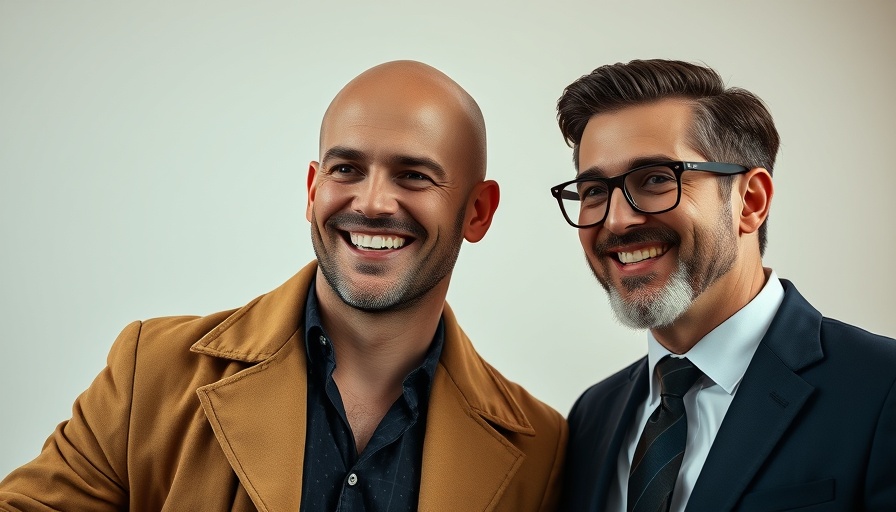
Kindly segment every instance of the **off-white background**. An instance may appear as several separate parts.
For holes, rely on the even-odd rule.
[[[318,123],[329,100],[346,81],[372,65],[398,58],[420,59],[447,72],[480,102],[489,130],[489,174],[502,184],[502,201],[490,233],[480,244],[464,246],[448,297],[481,353],[503,372],[564,413],[583,389],[645,353],[644,334],[619,327],[585,264],[575,231],[564,223],[547,189],[573,175],[570,154],[556,127],[554,105],[564,86],[603,63],[658,57],[702,61],[718,69],[728,83],[753,90],[769,104],[782,136],[766,263],[791,280],[823,313],[886,335],[896,335],[894,245],[896,114],[896,1],[613,1],[495,2],[456,0],[430,5],[424,2],[174,1],[0,1],[0,392],[0,477],[35,456],[56,424],[70,416],[71,403],[103,367],[107,350],[121,328],[134,319],[176,314],[202,314],[239,306],[280,284],[313,257],[304,213],[306,164],[317,157]]]

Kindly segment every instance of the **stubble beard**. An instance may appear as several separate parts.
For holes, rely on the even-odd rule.
[[[462,231],[465,212],[462,208],[450,232],[444,240],[442,233],[437,233],[432,248],[409,268],[404,269],[386,289],[379,287],[367,286],[363,283],[353,284],[347,276],[349,270],[374,277],[384,274],[384,270],[381,266],[373,264],[361,264],[352,269],[346,269],[327,251],[314,212],[311,219],[312,244],[320,268],[329,285],[346,305],[365,312],[381,312],[402,310],[413,306],[452,272],[457,260],[463,239]],[[333,226],[328,223],[330,242],[333,246],[344,242]],[[424,229],[418,225],[416,231],[423,236],[417,237],[413,244],[424,244],[428,238]]]

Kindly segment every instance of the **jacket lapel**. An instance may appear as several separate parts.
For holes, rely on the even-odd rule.
[[[295,511],[300,507],[306,426],[306,367],[302,323],[305,298],[317,265],[310,264],[281,287],[243,307],[191,347],[191,351],[221,358],[223,364],[252,365],[226,378],[197,390],[204,411],[224,454],[255,506],[262,511]],[[444,311],[446,342],[433,380],[426,425],[419,507],[421,511],[457,510],[492,511],[526,456],[500,433],[505,431],[534,436],[534,429],[508,390],[476,353],[447,304]]]
[[[630,379],[626,384],[618,390],[616,401],[617,405],[609,410],[606,424],[611,426],[603,432],[610,435],[609,440],[604,439],[598,440],[597,444],[602,445],[606,444],[606,449],[602,451],[602,457],[596,483],[594,498],[589,510],[601,510],[605,507],[611,483],[615,481],[618,469],[617,462],[620,451],[639,407],[646,399],[649,384],[647,359],[645,358],[633,367],[629,375]]]
[[[305,297],[316,268],[312,263],[282,286],[237,311],[214,330],[194,344],[191,351],[221,358],[223,364],[252,365],[234,374],[197,390],[204,411],[216,438],[244,489],[260,511],[296,511],[300,507],[306,426],[306,365],[302,322]]]
[[[788,281],[782,280],[785,290],[785,298],[768,331],[756,351],[715,439],[688,503],[687,510],[731,510],[813,392],[815,388],[804,381],[796,372],[821,359],[823,355],[819,338],[821,314],[805,301]]]
[[[434,379],[429,404],[423,458],[419,505],[421,511],[463,510],[473,512],[493,510],[526,456],[501,434],[501,430],[534,436],[534,430],[523,412],[490,368],[477,355],[468,339],[460,329],[450,308],[446,306],[444,311],[445,329],[445,344]]]

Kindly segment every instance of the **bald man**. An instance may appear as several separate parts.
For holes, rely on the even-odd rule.
[[[501,375],[477,354],[444,300],[462,241],[477,242],[486,234],[499,201],[498,183],[486,179],[485,125],[477,104],[460,86],[438,70],[417,62],[397,61],[370,68],[345,86],[331,103],[321,124],[319,160],[308,165],[306,214],[317,259],[284,284],[243,307],[203,317],[173,317],[130,323],[115,341],[105,369],[75,403],[71,420],[61,423],[34,461],[14,471],[0,485],[0,510],[379,511],[545,511],[555,509],[568,427],[562,416]]]

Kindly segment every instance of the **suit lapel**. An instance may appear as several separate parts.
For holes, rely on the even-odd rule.
[[[688,502],[688,510],[732,510],[737,501],[760,467],[805,403],[814,388],[804,381],[787,367],[764,345],[760,345],[721,426]]]
[[[237,311],[221,324],[193,345],[190,351],[220,358],[222,365],[234,365],[243,369],[217,382],[201,387],[197,390],[203,410],[218,442],[238,479],[258,510],[267,512],[296,511],[300,507],[306,431],[307,370],[303,335],[303,309],[311,279],[316,271],[316,265],[310,264],[283,285]]]
[[[474,351],[469,341],[460,329],[450,308],[446,305],[443,317],[445,322],[445,344],[435,376],[429,402],[420,487],[419,511],[461,510],[475,512],[493,510],[525,458],[524,454],[501,434],[502,429],[526,435],[534,435],[534,430],[525,415],[508,392]]]
[[[797,371],[823,358],[819,337],[821,315],[804,300],[789,282],[782,280],[785,290],[785,298],[768,331],[756,351],[714,441],[688,503],[688,510],[732,510],[745,490],[815,389],[798,375]]]
[[[647,359],[645,358],[631,369],[629,381],[617,391],[616,405],[608,410],[608,416],[605,423],[610,426],[604,430],[605,436],[609,433],[609,439],[600,439],[595,443],[599,446],[606,446],[605,450],[599,450],[601,463],[597,476],[594,499],[588,510],[603,510],[606,504],[611,483],[615,481],[618,469],[617,464],[618,457],[638,409],[645,400],[647,395],[649,380],[647,372]]]

